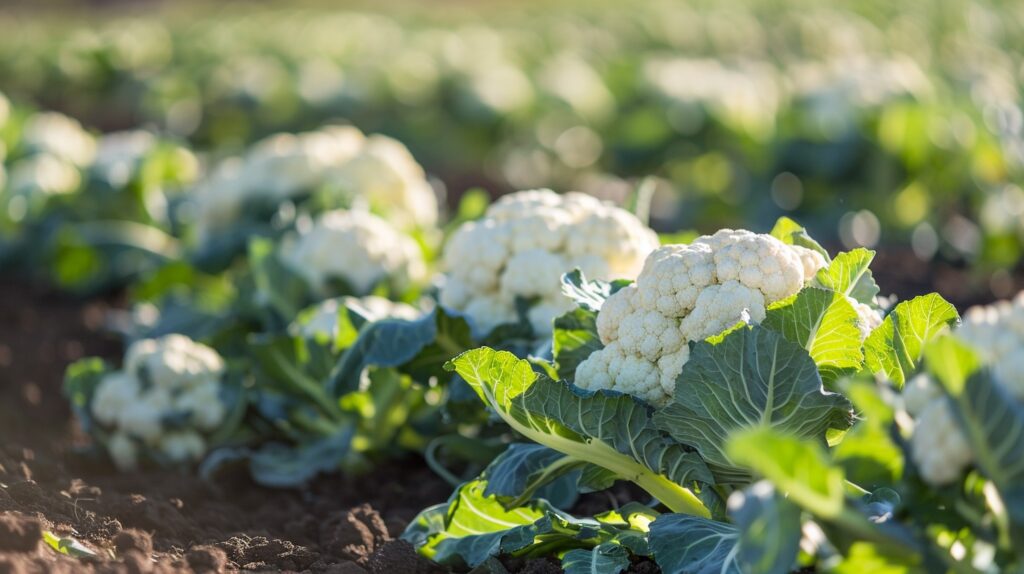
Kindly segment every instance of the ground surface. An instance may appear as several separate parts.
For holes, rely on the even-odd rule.
[[[81,357],[99,355],[116,361],[121,351],[120,342],[103,333],[104,316],[120,299],[78,301],[20,283],[0,282],[0,573],[83,570],[137,572],[194,570],[200,572],[236,569],[331,572],[336,574],[430,572],[432,565],[416,557],[410,546],[394,540],[420,509],[444,501],[452,489],[415,458],[396,462],[366,477],[348,478],[336,475],[322,478],[305,491],[266,490],[253,484],[244,476],[226,476],[211,484],[185,474],[162,472],[118,474],[108,465],[79,456],[74,447],[85,442],[59,389],[65,365]],[[873,267],[884,292],[896,292],[902,300],[937,288],[960,308],[991,300],[990,284],[955,268],[921,264],[899,252],[881,255]],[[42,530],[76,538],[98,553],[102,559],[84,561],[59,555],[39,542]],[[506,564],[511,572],[535,574],[560,571],[555,564],[544,561],[509,560]],[[588,498],[578,510],[582,514],[600,511],[616,501]],[[1008,278],[1010,292],[1024,286],[1021,276]],[[650,562],[633,566],[633,572],[656,572]],[[615,492],[620,503],[630,498],[629,490]]]

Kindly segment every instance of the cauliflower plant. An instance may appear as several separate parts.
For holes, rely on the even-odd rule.
[[[356,207],[366,207],[388,218],[393,224],[406,231],[435,225],[437,220],[437,201],[423,171],[401,142],[379,135],[367,137],[356,128],[349,126],[328,126],[315,131],[296,134],[283,133],[270,136],[258,142],[241,158],[232,158],[219,164],[208,179],[195,189],[198,234],[201,242],[240,219],[246,207],[252,205],[274,205],[324,188],[333,202]]]
[[[955,418],[948,400],[939,387],[928,375],[921,374],[907,382],[903,390],[904,409],[915,419],[911,440],[911,454],[925,481],[936,486],[946,485],[956,481],[973,461],[973,455],[959,423]],[[997,384],[1003,385],[1017,399],[1024,400],[1024,291],[1012,301],[1003,301],[987,306],[976,306],[966,312],[961,326],[953,334],[978,353]]]
[[[326,293],[332,279],[344,280],[358,295],[367,294],[378,284],[387,279],[398,292],[423,280],[426,274],[426,268],[420,248],[414,240],[398,231],[380,217],[361,210],[338,210],[323,213],[306,229],[302,229],[295,235],[285,239],[281,247],[282,260],[297,273],[301,275],[315,292]]]
[[[588,277],[604,279],[636,276],[642,266],[644,257],[658,246],[657,236],[630,213],[585,194],[574,192],[561,195],[549,190],[531,190],[506,195],[490,206],[482,220],[465,224],[456,231],[445,246],[442,260],[448,276],[439,293],[442,306],[468,315],[478,333],[487,333],[496,326],[517,321],[516,299],[529,301],[528,319],[537,333],[551,333],[553,318],[573,308],[572,302],[561,293],[560,275],[579,267]]]
[[[592,354],[576,368],[575,385],[585,389],[612,389],[637,396],[657,406],[665,405],[674,394],[676,379],[689,358],[688,342],[701,340],[718,333],[740,321],[759,322],[765,318],[767,305],[797,293],[826,264],[823,256],[805,248],[787,245],[772,236],[741,230],[724,229],[710,236],[702,236],[689,245],[665,245],[648,256],[635,283],[616,292],[606,300],[597,318],[597,330],[604,348]]]
[[[140,340],[128,347],[122,370],[109,373],[98,384],[89,407],[96,421],[111,431],[107,444],[108,451],[119,469],[128,470],[135,468],[144,449],[150,449],[172,463],[196,461],[206,452],[206,435],[218,428],[224,420],[227,409],[220,397],[221,379],[225,369],[224,361],[216,351],[181,335],[174,334],[155,339]]]
[[[92,135],[85,130],[78,121],[57,112],[40,112],[29,117],[22,128],[21,145],[31,154],[48,154],[79,167],[85,167],[93,161],[96,153],[96,142]]]

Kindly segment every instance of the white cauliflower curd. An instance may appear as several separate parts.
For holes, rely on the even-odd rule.
[[[634,278],[642,266],[644,257],[658,246],[657,235],[628,212],[584,193],[572,192],[560,195],[550,190],[530,190],[506,195],[490,206],[481,220],[465,224],[456,231],[445,246],[442,261],[448,276],[440,291],[440,302],[444,307],[467,314],[479,334],[486,334],[496,326],[517,321],[516,299],[529,301],[528,319],[537,333],[551,333],[553,318],[573,308],[572,302],[562,294],[560,277],[578,267],[591,279]]]
[[[335,210],[320,215],[308,229],[300,229],[297,235],[285,239],[281,247],[282,261],[307,280],[311,288],[322,293],[327,291],[331,280],[342,280],[358,294],[367,294],[378,284],[387,279],[399,291],[424,279],[426,272],[421,250],[414,240],[398,231],[380,217],[361,210]]]
[[[434,226],[437,220],[437,200],[424,172],[403,144],[393,139],[378,135],[368,137],[352,126],[327,126],[315,131],[296,134],[283,133],[270,136],[254,144],[244,156],[227,160],[218,165],[209,178],[195,189],[198,234],[201,241],[230,225],[242,217],[247,205],[268,206],[323,190],[332,204],[369,208],[405,231]]]
[[[974,460],[970,446],[948,401],[936,382],[923,373],[908,381],[903,390],[904,409],[915,419],[911,440],[912,456],[926,482],[938,486],[954,483]],[[1024,291],[1012,301],[1003,301],[987,306],[976,306],[966,311],[962,325],[953,332],[954,336],[971,347],[989,369],[994,381],[1019,400],[1024,400]]]
[[[84,167],[92,162],[96,153],[96,142],[92,135],[84,129],[78,121],[57,112],[41,112],[32,115],[26,121],[22,131],[21,144],[29,153],[48,154],[79,167]]]
[[[108,451],[119,469],[128,470],[136,467],[142,448],[148,448],[175,464],[197,460],[207,451],[204,434],[215,430],[223,421],[227,410],[220,398],[220,386],[225,367],[223,360],[215,350],[181,335],[174,334],[155,339],[140,340],[128,347],[122,370],[108,373],[97,386],[90,407],[93,415],[100,424],[113,431],[107,442]]]
[[[826,264],[823,256],[805,248],[787,245],[772,236],[740,230],[724,229],[711,236],[702,236],[689,245],[665,245],[648,256],[635,283],[618,291],[606,300],[597,317],[597,330],[604,348],[590,355],[575,371],[575,385],[585,389],[611,389],[637,396],[656,406],[664,406],[674,394],[676,379],[689,358],[688,342],[703,340],[741,321],[759,322],[765,318],[768,305],[798,292]]]

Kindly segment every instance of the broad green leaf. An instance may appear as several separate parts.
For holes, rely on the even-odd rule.
[[[625,479],[631,480],[676,511],[707,515],[708,511],[684,484],[692,481],[709,482],[712,477],[698,455],[682,446],[669,441],[653,426],[646,406],[631,396],[607,392],[587,393],[565,383],[554,381],[535,372],[528,361],[518,359],[510,353],[484,347],[463,354],[449,363],[448,368],[453,369],[469,383],[485,403],[516,431],[527,438],[578,460],[602,467]]]
[[[808,286],[795,295],[771,305],[761,325],[780,333],[787,339],[802,346],[816,363],[823,379],[829,382],[836,380],[839,376],[859,370],[863,363],[861,335],[856,311],[843,294],[828,290]]]
[[[801,511],[777,492],[769,482],[761,481],[733,494],[729,500],[729,516],[740,532],[737,550],[737,561],[743,565],[743,571],[749,574],[786,574],[794,570],[801,538]]]
[[[590,550],[577,549],[567,552],[563,558],[561,564],[565,574],[618,574],[630,566],[629,552],[621,546],[613,543],[603,543]]]
[[[901,389],[910,374],[916,371],[927,343],[956,323],[959,319],[956,309],[937,294],[928,294],[899,304],[869,336],[865,342],[865,359],[868,368],[874,373],[886,376]]]
[[[844,396],[824,390],[814,361],[801,346],[788,340],[778,333],[760,326],[734,331],[715,344],[705,341],[694,344],[689,359],[678,378],[674,400],[654,415],[655,424],[680,442],[696,448],[721,483],[746,483],[750,475],[731,460],[725,449],[727,438],[734,432],[748,428],[766,426],[804,438],[812,439],[823,445],[828,429],[848,429],[852,423],[852,406]]]
[[[539,444],[525,443],[516,443],[509,446],[507,450],[493,460],[481,476],[487,483],[486,495],[493,495],[509,500],[502,503],[507,507],[521,506],[534,497],[539,489],[546,485],[559,485],[568,479],[568,486],[575,495],[580,473],[570,476],[586,463]],[[559,506],[557,501],[545,496],[552,503]]]
[[[874,299],[880,290],[874,279],[869,267],[875,256],[875,252],[862,248],[858,248],[851,251],[838,254],[826,268],[820,270],[815,278],[815,282],[822,287],[852,298],[861,303],[874,305]]]
[[[868,542],[857,542],[852,545],[842,558],[830,571],[839,574],[862,574],[868,572],[875,574],[907,574],[923,572],[920,557],[910,553],[893,551]]]
[[[447,314],[439,308],[422,318],[414,320],[386,319],[365,325],[355,343],[344,354],[331,375],[328,385],[329,392],[334,396],[340,396],[358,389],[362,373],[368,366],[387,367],[402,367],[409,372],[418,380],[425,381],[429,376],[443,374],[442,367],[446,361],[472,346],[469,327],[464,319]]]
[[[60,536],[50,531],[44,531],[42,536],[45,544],[54,550],[62,554],[76,558],[82,558],[93,559],[98,558],[98,554],[74,538]]]
[[[830,464],[822,447],[774,429],[761,427],[737,431],[728,438],[726,447],[731,458],[769,480],[799,506],[811,510],[815,515],[831,518],[837,517],[843,510],[844,502],[845,478],[842,470]]]
[[[274,443],[266,444],[248,454],[250,472],[254,481],[261,485],[276,488],[290,488],[302,485],[321,473],[338,469],[351,450],[355,429],[351,427],[343,427],[334,434],[296,446]]]
[[[780,217],[769,234],[788,245],[795,245],[813,250],[823,255],[826,261],[831,260],[828,252],[816,241],[810,237],[805,228],[793,220],[787,217]]]
[[[478,480],[460,486],[447,504],[429,508],[420,514],[410,525],[402,537],[418,548],[421,553],[443,565],[475,567],[491,557],[512,554],[522,556],[547,555],[576,548],[591,548],[613,537],[612,533],[602,530],[602,525],[595,520],[580,520],[560,512],[542,500],[507,510],[494,496],[485,495],[486,483]]]
[[[596,313],[583,308],[577,308],[555,319],[553,337],[553,351],[558,377],[562,380],[572,381],[574,377],[577,366],[584,361],[594,352],[600,350],[603,346],[598,335],[596,325]]]
[[[629,285],[632,281],[620,280],[609,282],[594,280],[587,280],[581,270],[578,268],[562,276],[562,292],[576,303],[580,308],[597,313],[606,299],[621,288]]]
[[[743,570],[738,560],[738,544],[740,535],[734,525],[703,518],[678,514],[662,514],[651,524],[649,536],[650,550],[655,561],[665,574],[700,574],[713,572],[721,574],[742,574]]]
[[[860,381],[846,385],[845,391],[855,406],[859,421],[832,450],[833,458],[845,471],[850,480],[857,484],[870,488],[894,484],[902,476],[904,465],[903,452],[890,435],[890,431],[894,416],[892,408],[880,396],[875,382]]]

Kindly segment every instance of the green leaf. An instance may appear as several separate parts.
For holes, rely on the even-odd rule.
[[[47,546],[60,553],[69,556],[77,558],[98,558],[97,553],[74,538],[68,537],[62,537],[50,531],[43,531],[43,540]]]
[[[898,445],[893,442],[890,432],[894,417],[893,409],[887,404],[879,393],[875,382],[858,381],[849,383],[844,390],[856,407],[858,422],[832,450],[833,458],[845,471],[850,480],[857,484],[870,488],[895,484],[903,472],[904,466],[903,452]]]
[[[769,482],[761,481],[733,494],[729,500],[729,514],[740,533],[737,549],[737,561],[744,566],[742,570],[749,574],[786,574],[793,571],[798,556],[801,537],[801,511],[779,494]]]
[[[629,552],[620,545],[612,543],[603,543],[590,550],[577,549],[567,552],[563,558],[561,564],[565,574],[618,574],[630,566]]]
[[[825,269],[820,269],[814,281],[820,286],[852,298],[859,302],[873,306],[875,297],[880,290],[874,279],[870,269],[870,265],[874,258],[876,252],[862,248],[858,248],[851,251],[838,254]]]
[[[356,430],[352,427],[346,427],[339,430],[336,434],[294,446],[277,443],[270,443],[248,453],[250,473],[254,481],[261,485],[276,488],[293,488],[304,484],[322,472],[327,472],[338,469],[347,455],[351,452],[352,440]]]
[[[731,458],[769,480],[780,490],[788,494],[789,499],[801,507],[809,509],[816,515],[831,518],[837,517],[843,511],[844,501],[845,478],[842,469],[830,465],[822,447],[774,429],[762,427],[742,430],[731,434],[726,442],[726,448]]]
[[[528,361],[518,359],[510,353],[484,347],[463,354],[449,363],[448,368],[453,369],[467,381],[485,403],[516,431],[529,439],[583,462],[594,464],[632,481],[676,511],[708,516],[708,511],[684,484],[693,481],[709,482],[712,477],[698,455],[668,440],[653,426],[646,406],[629,395],[606,392],[588,393],[536,373]]]
[[[553,351],[558,377],[562,380],[572,381],[577,367],[594,352],[600,350],[603,346],[598,335],[596,325],[596,313],[583,308],[577,308],[555,319],[553,337]]]
[[[865,358],[867,366],[873,373],[884,375],[894,382],[898,388],[902,388],[909,375],[916,371],[927,343],[959,321],[956,309],[937,294],[928,294],[899,304],[869,336],[865,342]]]
[[[418,548],[422,554],[443,565],[475,567],[491,557],[512,554],[524,556],[544,556],[563,550],[592,547],[611,537],[608,533],[601,534],[602,525],[594,520],[579,520],[558,511],[542,500],[508,510],[493,496],[486,496],[486,482],[476,480],[460,486],[447,504],[429,508],[420,514],[410,525],[402,537]]]
[[[419,381],[424,382],[431,376],[443,374],[443,366],[448,360],[472,346],[469,326],[463,318],[448,315],[442,309],[438,308],[418,320],[386,319],[365,325],[355,343],[344,354],[331,375],[327,388],[333,396],[340,396],[358,389],[361,374],[368,366],[387,367],[402,367]]]
[[[795,245],[816,251],[824,256],[826,262],[830,260],[828,252],[816,241],[810,237],[805,228],[793,220],[787,217],[780,217],[769,234],[788,245]]]
[[[562,276],[562,292],[571,299],[581,308],[595,313],[599,311],[605,300],[611,295],[622,288],[629,285],[632,281],[620,280],[609,282],[594,280],[587,280],[581,270],[577,268]]]
[[[71,406],[82,425],[84,431],[91,433],[96,426],[90,406],[92,398],[104,375],[111,369],[102,359],[94,357],[78,360],[67,367],[63,385],[63,392],[70,402]]]
[[[844,294],[814,287],[807,287],[795,295],[771,305],[761,325],[780,333],[790,341],[798,344],[808,351],[826,382],[834,381],[844,374],[849,374],[860,369],[863,363],[862,345],[857,313]]]
[[[650,549],[655,561],[665,574],[700,574],[714,572],[721,574],[742,574],[742,569],[737,559],[737,544],[739,540],[739,533],[734,525],[703,518],[678,514],[665,514],[660,516],[651,524],[649,538]]]
[[[486,495],[493,495],[510,500],[502,503],[507,507],[521,506],[534,497],[540,488],[557,480],[561,484],[563,477],[569,479],[568,487],[575,493],[579,476],[565,476],[577,470],[586,463],[541,445],[522,443],[516,443],[509,446],[507,450],[493,460],[481,476],[487,483]]]
[[[726,438],[733,433],[744,428],[767,426],[824,444],[828,429],[846,429],[852,425],[852,405],[840,394],[825,391],[813,360],[801,346],[764,327],[756,326],[735,331],[716,344],[706,341],[696,343],[692,348],[690,357],[678,379],[674,401],[654,414],[656,425],[682,443],[697,449],[720,483],[746,483],[750,474],[732,461],[725,451]]]

